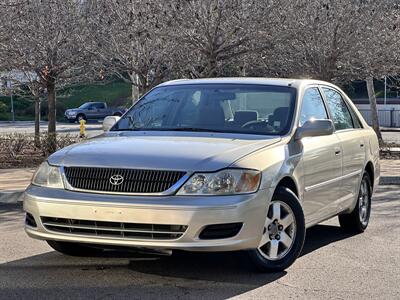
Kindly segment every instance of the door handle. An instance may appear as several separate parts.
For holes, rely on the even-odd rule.
[[[335,148],[335,154],[336,156],[340,155],[341,151],[341,149],[339,148]]]

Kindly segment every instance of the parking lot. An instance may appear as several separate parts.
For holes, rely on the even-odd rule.
[[[14,123],[10,122],[0,122],[0,134],[15,133],[13,132],[24,133],[33,133],[34,127],[34,123],[29,121],[19,121]],[[75,123],[66,123],[62,122],[57,124],[57,132],[62,134],[79,135],[79,124]],[[86,125],[87,136],[92,137],[98,135],[102,133],[102,121],[101,120],[97,121],[89,121]],[[383,131],[382,134],[385,141],[393,143],[400,144],[400,130],[398,131]],[[40,130],[43,132],[47,131],[47,122],[41,122]]]
[[[28,238],[23,230],[23,214],[18,204],[0,204],[0,299],[14,299],[24,297],[39,299],[45,295],[48,299],[68,298],[77,299],[90,298],[173,299],[185,298],[222,299],[233,297],[260,299],[278,298],[339,299],[399,299],[400,263],[400,186],[379,186],[374,198],[372,214],[369,228],[364,234],[352,235],[343,233],[338,226],[337,220],[333,219],[311,229],[307,233],[306,243],[302,255],[295,264],[284,272],[272,274],[261,274],[253,272],[239,253],[200,254],[190,253],[176,253],[170,257],[157,257],[142,254],[111,252],[99,257],[87,257],[81,258],[64,256],[51,250],[46,243]]]
[[[33,134],[34,132],[34,122],[29,121],[25,121],[9,122],[0,121],[0,134],[20,133],[24,133]],[[75,123],[70,123],[58,122],[57,125],[57,132],[61,134],[79,135],[79,124]],[[102,133],[102,121],[89,121],[86,125],[87,136],[92,137],[98,135]],[[47,131],[47,122],[40,122],[40,128],[41,132]]]

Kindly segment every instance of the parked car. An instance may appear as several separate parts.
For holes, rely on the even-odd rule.
[[[113,116],[105,119],[104,126],[107,131],[101,136],[63,149],[53,154],[39,168],[24,195],[24,208],[26,212],[26,232],[31,237],[44,240],[55,250],[68,255],[86,255],[118,246],[124,246],[168,253],[175,249],[191,251],[244,251],[254,265],[263,271],[280,271],[291,265],[302,251],[306,229],[337,215],[343,229],[352,232],[363,232],[369,223],[372,193],[380,177],[378,140],[375,134],[342,90],[327,82],[309,80],[237,79],[213,79],[172,81],[159,85],[142,98],[121,118]]]
[[[64,114],[66,119],[71,123],[78,122],[83,119],[85,120],[94,119],[102,119],[108,116],[122,116],[125,110],[121,108],[109,108],[105,102],[87,102],[83,104],[78,108],[67,109]]]

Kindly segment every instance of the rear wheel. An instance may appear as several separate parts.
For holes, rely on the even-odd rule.
[[[367,172],[364,172],[363,177],[361,181],[360,187],[358,195],[357,203],[354,209],[351,213],[339,215],[339,222],[342,228],[348,232],[359,233],[364,232],[368,225],[370,216],[371,208],[372,187],[371,183],[370,178]]]
[[[78,243],[64,242],[51,240],[46,240],[50,247],[51,247],[55,250],[66,255],[73,256],[94,256],[99,254],[103,252],[105,250],[98,248],[92,247],[88,245]]]
[[[284,270],[294,262],[300,254],[303,247],[305,236],[305,228],[304,215],[300,204],[295,194],[287,188],[278,188],[273,197],[269,206],[261,240],[258,248],[249,251],[250,258],[258,270],[265,272],[275,272]]]

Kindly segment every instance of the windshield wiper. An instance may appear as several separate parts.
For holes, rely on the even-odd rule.
[[[208,132],[225,133],[226,131],[214,129],[201,128],[191,127],[175,127],[171,128],[129,128],[115,129],[111,131],[180,131],[199,132]]]
[[[168,131],[181,131],[198,132],[211,132],[222,133],[227,132],[222,130],[204,128],[188,127],[175,127],[173,128],[163,128],[155,129],[153,130]]]
[[[117,131],[115,132],[120,131],[139,131],[146,130],[148,129],[134,128],[123,128],[119,129],[113,129],[109,131]]]

